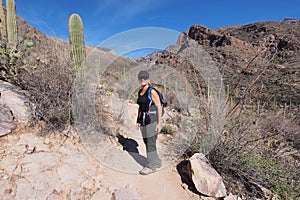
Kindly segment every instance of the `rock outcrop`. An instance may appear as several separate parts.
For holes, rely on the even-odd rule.
[[[8,106],[2,103],[0,103],[0,133],[0,137],[7,134],[11,132],[11,130],[15,127],[13,115],[11,112],[11,111]]]
[[[243,47],[249,48],[253,53],[255,51],[251,44],[248,43],[244,41],[238,39],[234,37],[230,36],[230,34],[222,34],[214,30],[213,30],[201,25],[194,25],[190,27],[188,34],[189,37],[197,41],[198,41],[199,44],[204,45],[208,45],[216,47],[223,46]]]
[[[33,122],[34,116],[33,106],[28,98],[25,93],[18,88],[11,84],[0,80],[0,136],[6,135],[12,131],[16,127],[20,125],[24,125],[25,126],[29,125]]]
[[[283,107],[288,104],[294,107],[298,107],[300,90],[299,80],[300,44],[299,39],[300,21],[290,22],[283,22],[271,21],[269,22],[261,22],[245,25],[240,25],[214,29],[214,30],[201,25],[193,25],[179,36],[177,43],[181,44],[185,46],[187,40],[194,40],[198,42],[199,46],[207,51],[220,70],[223,76],[224,84],[230,88],[234,88],[238,84],[239,91],[243,92],[256,77],[259,77],[253,86],[257,91],[259,100],[268,100],[270,99],[278,104],[277,106]],[[197,82],[193,83],[194,77],[188,76],[194,73],[193,66],[183,58],[169,51],[163,51],[158,53],[156,52],[145,57],[143,61],[150,61],[156,64],[166,64],[174,68],[184,74],[190,82],[189,83],[197,89]],[[233,98],[239,99],[238,94]],[[203,87],[207,84],[199,83]],[[198,81],[202,81],[200,77]]]
[[[188,169],[190,178],[193,182],[198,192],[205,195],[212,197],[221,198],[227,196],[227,192],[224,184],[222,178],[210,164],[206,157],[201,153],[195,153],[189,160],[189,164]]]

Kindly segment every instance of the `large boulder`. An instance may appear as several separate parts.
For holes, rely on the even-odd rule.
[[[0,137],[9,133],[10,133],[13,128],[15,128],[14,119],[10,109],[9,108],[6,104],[0,103]]]
[[[190,177],[194,184],[198,192],[199,192],[210,197],[222,198],[226,196],[227,196],[226,191],[225,185],[224,184],[222,178],[210,164],[208,160],[203,153],[196,153],[189,159],[188,170]]]
[[[20,125],[28,126],[33,122],[34,116],[33,105],[30,101],[28,97],[26,96],[25,92],[21,90],[15,86],[9,83],[0,80],[0,137],[9,133],[16,127]]]

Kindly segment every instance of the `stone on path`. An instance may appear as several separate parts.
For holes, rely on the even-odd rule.
[[[141,200],[141,198],[137,193],[136,191],[129,187],[123,187],[125,188],[121,188],[114,191],[112,196],[112,200]]]
[[[208,160],[203,153],[195,153],[189,160],[189,164],[188,168],[190,172],[190,177],[199,193],[212,197],[221,198],[227,196],[226,193],[226,189],[224,184],[222,178],[210,164]]]

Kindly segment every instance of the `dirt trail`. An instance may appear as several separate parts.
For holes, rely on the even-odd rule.
[[[179,175],[176,170],[176,166],[172,165],[168,167],[154,173],[146,176],[142,176],[138,174],[128,174],[120,172],[109,170],[105,170],[104,175],[106,177],[107,183],[111,187],[118,188],[122,188],[127,187],[135,190],[143,200],[167,200],[200,199],[197,195],[188,190],[184,190],[181,185],[181,180]]]
[[[105,180],[105,186],[111,194],[116,190],[126,188],[130,191],[136,192],[140,196],[142,200],[179,200],[188,199],[192,200],[197,199],[199,200],[199,196],[189,190],[182,187],[181,177],[177,170],[177,166],[180,161],[171,161],[164,157],[160,157],[163,161],[163,167],[159,169],[155,173],[145,176],[140,175],[138,171],[142,169],[142,165],[145,158],[145,146],[142,141],[139,131],[134,132],[136,133],[125,135],[125,140],[139,144],[136,148],[137,152],[130,147],[131,146],[121,145],[119,140],[115,137],[110,137],[106,136],[105,144],[98,144],[102,147],[94,148],[90,154],[96,159],[97,159],[103,170],[102,173],[103,180]],[[159,135],[158,146],[160,146],[164,136]]]
[[[42,199],[80,199],[107,200],[111,199],[113,192],[120,189],[125,188],[129,191],[135,191],[142,200],[165,200],[200,199],[197,195],[188,190],[183,189],[181,185],[181,178],[176,169],[176,163],[166,166],[154,173],[147,176],[142,176],[137,173],[141,166],[133,160],[128,160],[137,168],[136,172],[129,172],[116,170],[100,161],[94,154],[87,150],[86,146],[82,143],[78,143],[76,136],[65,137],[57,134],[43,137],[37,135],[37,130],[27,130],[11,134],[0,138],[0,199]],[[129,153],[115,146],[114,152],[122,151],[124,155]],[[118,158],[112,156],[112,160]]]
[[[105,102],[113,102],[106,107],[111,116],[118,116],[122,111],[123,119],[122,117],[123,123],[114,123],[115,129],[118,129],[118,134],[121,134],[119,138],[115,137],[110,137],[104,136],[104,139],[100,141],[97,148],[88,144],[86,144],[87,149],[91,150],[92,154],[106,166],[103,175],[104,176],[111,193],[114,189],[127,188],[130,190],[136,191],[142,200],[177,200],[188,199],[192,200],[201,198],[196,194],[187,189],[183,189],[181,178],[176,168],[178,163],[177,158],[168,157],[164,151],[168,150],[165,143],[169,136],[170,135],[159,134],[157,143],[158,153],[163,162],[163,167],[156,172],[146,176],[143,176],[138,173],[146,159],[145,145],[144,145],[140,131],[135,128],[135,122],[138,108],[136,104],[126,101],[122,101],[116,97],[112,99],[106,99]]]
[[[163,166],[156,172],[146,176],[139,175],[138,171],[141,170],[146,159],[145,145],[143,143],[140,131],[135,129],[134,122],[136,118],[136,105],[128,102],[124,104],[126,112],[124,119],[124,123],[118,125],[120,136],[116,137],[103,134],[78,135],[72,128],[66,129],[63,133],[49,134],[45,136],[39,136],[40,129],[36,127],[19,130],[6,136],[0,137],[0,199],[38,199],[42,200],[61,199],[77,199],[110,200],[114,192],[123,189],[126,191],[137,193],[141,200],[177,200],[188,199],[192,200],[201,199],[198,195],[182,187],[181,177],[176,168],[179,161],[175,162],[176,159],[163,155],[167,152],[163,147],[167,136],[159,134],[158,145],[158,152],[163,162]]]

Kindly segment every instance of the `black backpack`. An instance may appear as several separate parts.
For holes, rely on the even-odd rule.
[[[167,105],[167,101],[163,93],[162,93],[155,88],[153,87],[149,87],[147,93],[148,91],[148,98],[149,102],[148,100],[149,104],[148,106],[149,110],[149,113],[153,112],[157,112],[155,111],[151,111],[151,106],[154,105],[152,101],[151,94],[151,90],[153,89],[158,93],[162,107],[162,115],[164,115],[164,107],[168,106]]]

